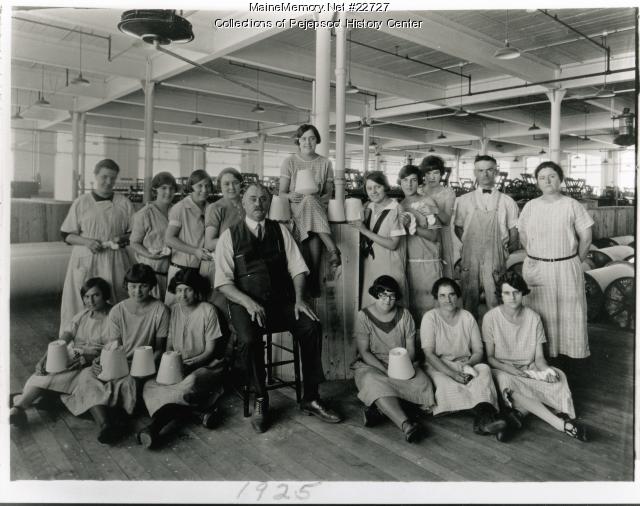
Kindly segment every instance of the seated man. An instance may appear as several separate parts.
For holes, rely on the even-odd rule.
[[[270,205],[270,195],[264,186],[252,183],[246,190],[242,202],[246,215],[244,220],[228,229],[221,235],[215,251],[215,286],[228,299],[232,323],[238,335],[240,359],[248,381],[255,388],[256,394],[255,406],[251,422],[255,430],[261,434],[268,428],[268,398],[265,382],[263,335],[268,329],[288,328],[298,340],[300,346],[304,393],[300,408],[305,413],[318,416],[324,422],[335,423],[342,421],[337,414],[323,405],[319,397],[319,385],[324,379],[321,360],[321,326],[317,317],[303,299],[305,278],[309,271],[290,233],[284,226],[265,218]]]

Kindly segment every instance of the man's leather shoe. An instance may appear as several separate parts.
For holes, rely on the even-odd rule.
[[[317,400],[307,401],[303,400],[300,404],[300,409],[308,415],[313,415],[319,417],[323,421],[329,423],[338,423],[342,421],[342,418],[334,411],[322,404],[322,403],[318,398]]]
[[[259,398],[256,398],[255,401],[253,414],[251,420],[251,424],[254,429],[257,433],[262,433],[266,431],[268,427],[268,397],[263,397]]]

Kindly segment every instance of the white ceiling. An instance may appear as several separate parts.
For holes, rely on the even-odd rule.
[[[361,19],[386,21],[387,17],[421,20],[424,28],[353,29],[349,32],[350,78],[364,93],[347,96],[347,152],[360,150],[362,132],[357,125],[363,117],[374,125],[373,134],[381,149],[424,154],[433,145],[442,153],[478,151],[480,138],[490,138],[489,151],[495,154],[532,154],[547,146],[550,108],[545,92],[558,86],[569,89],[562,108],[562,148],[567,151],[615,149],[611,116],[626,107],[634,108],[635,8],[563,9],[553,11],[497,10],[411,11],[368,16]],[[113,136],[144,137],[144,95],[141,89],[149,59],[153,79],[160,83],[155,98],[155,127],[158,139],[215,146],[238,145],[264,131],[269,146],[288,145],[297,125],[308,120],[312,102],[312,82],[315,72],[315,32],[301,29],[213,29],[213,18],[249,19],[248,12],[185,11],[183,15],[192,23],[196,39],[188,44],[170,45],[169,49],[220,73],[219,77],[195,68],[117,30],[122,10],[71,8],[14,8],[12,31],[12,103],[25,119],[12,119],[12,127],[70,131],[70,110],[87,111],[87,132]],[[597,43],[610,47],[610,72],[605,81],[618,92],[614,99],[597,99],[594,95],[604,82],[605,52]],[[524,52],[520,58],[508,60],[493,59],[493,52],[502,46],[508,31],[509,42]],[[91,84],[85,87],[70,82],[79,73],[82,46],[82,74]],[[467,117],[453,117],[454,109],[461,106],[475,114]],[[41,91],[52,106],[33,105]],[[257,98],[266,110],[263,114],[252,113]],[[240,86],[256,87],[258,74],[260,91],[285,103]],[[590,77],[538,84],[543,81],[586,75]],[[554,16],[592,40],[588,40],[555,20]],[[527,130],[534,120],[541,129],[535,132]],[[191,125],[196,113],[196,95],[199,125]],[[264,14],[252,13],[251,19],[267,18]],[[577,140],[586,133],[590,141]]]

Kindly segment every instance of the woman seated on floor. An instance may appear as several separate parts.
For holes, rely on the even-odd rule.
[[[478,434],[500,434],[506,427],[506,422],[496,417],[498,408],[497,395],[493,382],[489,366],[482,363],[483,355],[483,347],[479,328],[472,314],[456,305],[462,292],[454,280],[444,277],[435,282],[432,289],[432,294],[437,303],[437,307],[425,313],[422,319],[420,331],[420,342],[425,355],[425,369],[434,384],[436,404],[433,410],[434,415],[461,410],[473,410],[474,416],[473,431]]]
[[[168,288],[171,293],[175,294],[176,302],[172,307],[167,350],[180,352],[183,363],[183,371],[186,376],[181,382],[173,385],[163,385],[152,379],[144,385],[143,398],[152,420],[150,424],[138,433],[138,441],[148,449],[156,444],[161,431],[173,421],[186,421],[193,413],[197,414],[205,427],[212,428],[215,424],[217,411],[216,402],[223,392],[222,375],[224,371],[223,349],[216,350],[216,345],[222,342],[220,327],[214,306],[205,301],[209,290],[208,281],[194,271],[180,269],[172,279]]]
[[[568,435],[581,441],[587,441],[586,429],[576,422],[573,402],[565,374],[559,369],[549,367],[543,355],[543,344],[546,340],[540,316],[530,308],[523,306],[523,297],[529,293],[529,288],[520,275],[508,271],[496,282],[496,294],[502,304],[486,313],[483,320],[482,331],[487,353],[487,358],[507,409],[507,419],[512,429],[521,429],[523,417],[530,411],[559,431],[563,431]]]
[[[109,337],[110,343],[105,346],[121,345],[129,363],[137,346],[152,346],[154,350],[154,358],[157,367],[165,346],[169,324],[169,310],[164,304],[152,296],[151,292],[157,281],[153,268],[144,264],[134,264],[126,273],[124,283],[129,297],[114,306],[108,315]],[[74,415],[80,415],[88,410],[99,427],[98,441],[105,444],[111,444],[119,438],[121,430],[116,421],[122,422],[123,409],[130,416],[133,412],[136,404],[138,385],[135,379],[129,375],[119,379],[103,381],[97,377],[103,371],[98,357],[91,368],[84,369],[78,379],[77,386],[70,395],[64,395],[60,398]]]
[[[413,377],[407,380],[391,379],[387,374],[389,351],[394,348],[401,347],[406,349],[411,360],[415,359],[415,326],[412,316],[408,310],[396,305],[400,297],[400,288],[395,279],[387,275],[376,278],[368,292],[376,301],[358,313],[355,331],[356,340],[359,357],[353,365],[355,380],[359,398],[366,406],[363,412],[365,426],[371,426],[382,419],[380,411],[402,430],[407,442],[413,442],[419,437],[420,425],[408,417],[400,403],[400,398],[413,403],[426,410],[434,404],[433,389],[430,381],[423,371],[417,368]]]
[[[71,393],[76,385],[82,369],[92,363],[108,340],[108,321],[107,316],[111,308],[108,302],[111,292],[111,288],[108,282],[99,277],[90,278],[82,285],[80,292],[85,308],[64,325],[59,338],[67,343],[70,359],[67,367],[64,371],[57,373],[47,373],[45,369],[47,358],[47,353],[36,363],[35,372],[27,381],[22,393],[14,398],[14,405],[10,411],[10,424],[23,426],[28,422],[25,410],[31,406],[33,402],[48,391],[66,394]]]

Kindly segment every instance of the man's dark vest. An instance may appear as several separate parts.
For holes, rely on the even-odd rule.
[[[282,232],[277,222],[266,219],[263,241],[259,241],[253,234],[243,220],[230,228],[234,255],[234,272],[236,286],[255,300],[261,304],[276,304],[280,302],[291,302],[295,300],[295,294],[291,277],[288,271],[286,254]]]

